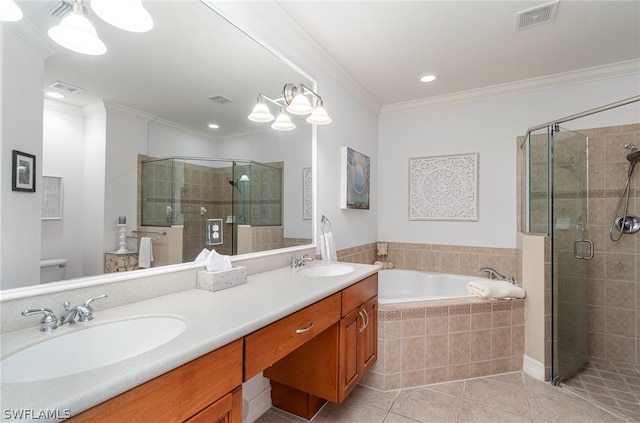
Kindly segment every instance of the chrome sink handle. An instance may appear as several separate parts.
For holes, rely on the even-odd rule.
[[[48,332],[53,330],[58,327],[57,322],[58,320],[54,313],[50,309],[44,308],[38,309],[27,309],[23,310],[21,314],[24,316],[27,316],[39,313],[43,313],[44,315],[40,321],[41,326],[39,331],[44,331]]]
[[[92,302],[103,299],[108,297],[107,293],[100,296],[88,299],[84,304],[76,307],[78,311],[78,317],[79,315],[78,322],[87,322],[93,319],[93,314],[94,310],[90,305]]]

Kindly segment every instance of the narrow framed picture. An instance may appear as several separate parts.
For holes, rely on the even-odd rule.
[[[365,155],[345,146],[341,148],[341,190],[340,207],[343,209],[364,209],[369,210],[370,206],[370,158]]]
[[[36,188],[35,180],[36,172],[36,156],[31,154],[26,153],[15,150],[12,151],[12,191],[35,192]]]

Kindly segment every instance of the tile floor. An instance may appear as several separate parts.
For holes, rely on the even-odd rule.
[[[568,423],[615,422],[640,422],[640,415],[615,415],[578,396],[567,389],[536,380],[519,371],[504,374],[384,392],[359,385],[341,405],[329,403],[312,419],[312,423],[367,423],[458,422],[500,423],[521,422],[535,423],[550,422]],[[272,408],[258,419],[255,423],[300,423],[306,420]],[[640,390],[640,386],[633,385],[636,390]]]
[[[618,416],[634,421],[640,422],[640,369],[628,364],[618,364],[592,358],[586,368],[575,376],[564,382],[565,387],[581,397],[600,407],[605,409]]]

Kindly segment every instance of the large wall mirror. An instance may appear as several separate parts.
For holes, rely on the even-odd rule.
[[[144,6],[154,20],[153,30],[143,33],[126,32],[107,24],[91,11],[91,1],[84,1],[87,14],[108,51],[98,56],[79,54],[57,45],[47,35],[47,30],[58,23],[69,5],[61,0],[37,1],[17,1],[25,16],[21,21],[5,24],[2,41],[4,68],[23,64],[22,55],[41,58],[42,72],[27,72],[24,82],[42,94],[42,109],[34,110],[30,120],[43,122],[42,155],[38,159],[37,193],[43,200],[43,219],[33,223],[41,228],[41,244],[28,247],[42,259],[65,259],[64,280],[104,274],[107,254],[123,249],[137,253],[141,235],[153,238],[154,266],[191,262],[204,247],[231,256],[270,251],[313,244],[313,221],[311,201],[314,130],[302,117],[292,117],[297,129],[287,132],[272,130],[269,123],[256,123],[247,119],[260,93],[277,99],[287,83],[315,87],[315,81],[219,15],[206,1],[144,1]],[[33,276],[29,281],[2,280],[2,289],[41,284]],[[3,108],[23,100],[3,94]],[[3,248],[2,267],[11,266],[10,252]],[[66,97],[53,100],[44,96],[49,91]],[[211,240],[213,224],[223,241]],[[119,221],[124,224],[125,241],[121,240]],[[273,115],[281,112],[272,106]]]

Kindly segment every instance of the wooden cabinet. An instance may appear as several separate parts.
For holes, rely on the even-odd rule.
[[[373,364],[377,357],[377,273],[341,291],[340,296],[340,317],[336,322],[264,371],[265,376],[272,380],[272,402],[274,406],[307,419],[311,418],[327,400],[338,403],[343,401]]]
[[[242,355],[243,343],[240,339],[181,366],[117,396],[69,419],[72,423],[89,422],[113,423],[148,421],[161,422],[185,422],[194,423],[213,422],[242,423],[242,396],[241,392],[242,374]]]

